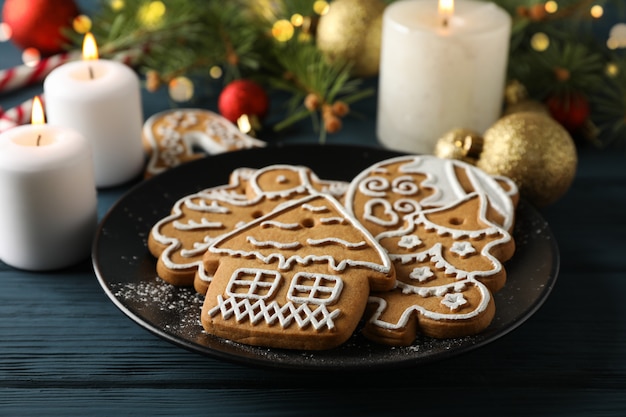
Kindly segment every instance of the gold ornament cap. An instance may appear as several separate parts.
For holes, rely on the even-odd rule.
[[[481,135],[471,129],[458,128],[450,131],[443,135],[437,142],[435,147],[434,154],[439,157],[464,161],[471,164],[475,164],[479,158],[483,148],[484,141]]]

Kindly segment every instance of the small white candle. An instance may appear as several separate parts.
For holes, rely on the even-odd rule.
[[[71,129],[41,124],[15,127],[0,135],[0,259],[13,267],[29,270],[51,270],[68,266],[88,257],[97,222],[97,200],[90,146],[87,140],[79,133]],[[43,123],[43,108],[41,119]]]
[[[97,48],[95,54],[89,51],[88,36],[83,51],[85,59],[65,64],[52,71],[44,81],[44,90],[48,123],[52,125],[72,127],[82,133],[92,145],[96,183],[97,187],[107,187],[121,184],[137,176],[142,169],[144,162],[141,134],[143,123],[139,80],[135,73],[125,65],[113,61],[97,59]],[[96,49],[95,40],[92,47]]]
[[[377,126],[377,134],[380,142],[387,147],[407,152],[432,153],[436,142],[444,133],[455,128],[466,128],[482,133],[500,117],[510,38],[511,18],[506,12],[492,3],[469,0],[441,0],[441,6],[434,0],[405,0],[393,3],[386,8],[383,16]]]

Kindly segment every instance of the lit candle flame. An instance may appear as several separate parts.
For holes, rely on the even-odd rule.
[[[94,37],[91,32],[86,33],[84,38],[82,50],[82,54],[83,60],[97,60],[99,57],[97,44]]]
[[[450,17],[454,14],[454,0],[439,0],[438,6],[438,10],[440,19],[442,26],[446,27],[448,26]]]
[[[40,99],[37,95],[33,100],[31,118],[31,124],[38,125],[45,124],[45,119],[43,107]]]

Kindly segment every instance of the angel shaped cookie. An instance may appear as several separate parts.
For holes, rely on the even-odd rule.
[[[502,263],[513,255],[516,246],[509,232],[513,225],[517,190],[513,183],[503,178],[496,179],[465,163],[428,156],[406,156],[381,162],[366,170],[354,179],[346,195],[346,205],[388,252],[396,268],[396,285],[392,291],[373,293],[370,298],[370,310],[363,332],[367,337],[378,342],[394,345],[407,345],[412,343],[418,333],[438,338],[457,337],[478,333],[489,325],[495,313],[495,306],[492,295],[506,283],[506,271]]]

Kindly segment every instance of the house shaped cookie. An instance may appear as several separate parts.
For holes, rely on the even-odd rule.
[[[297,349],[327,349],[340,345],[352,335],[365,310],[371,289],[383,291],[390,289],[395,283],[394,269],[385,251],[367,231],[351,216],[335,198],[325,194],[314,194],[281,206],[277,210],[235,230],[213,243],[204,256],[204,269],[214,276],[206,295],[201,317],[204,329],[210,334],[247,344],[271,347]]]

